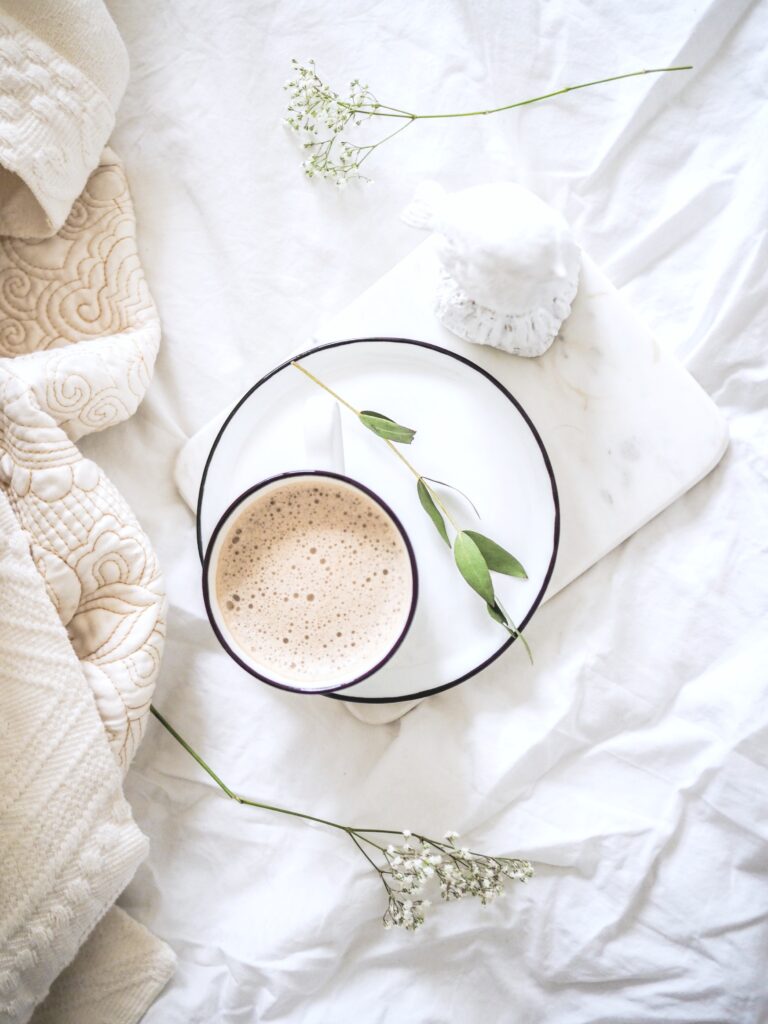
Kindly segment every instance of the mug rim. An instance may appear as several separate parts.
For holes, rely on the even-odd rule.
[[[203,598],[207,616],[216,637],[227,654],[244,670],[264,683],[284,691],[306,695],[316,694],[321,695],[334,693],[348,689],[368,678],[389,662],[403,642],[411,626],[416,610],[419,589],[418,570],[412,543],[399,517],[381,497],[364,484],[346,475],[328,470],[296,470],[274,475],[257,482],[236,497],[222,514],[212,532],[203,558],[202,575]],[[350,681],[320,688],[305,688],[272,679],[246,662],[232,647],[220,629],[213,610],[209,580],[213,551],[219,535],[230,521],[235,511],[254,494],[271,484],[298,477],[316,477],[336,479],[364,493],[377,504],[394,524],[404,543],[411,570],[411,600],[405,622],[398,636],[385,655],[372,667]]]

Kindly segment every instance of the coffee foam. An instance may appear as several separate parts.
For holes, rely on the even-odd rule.
[[[220,544],[215,584],[216,596],[226,629],[252,665],[267,677],[309,688],[354,680],[378,664],[391,650],[406,624],[412,597],[412,568],[403,537],[379,504],[357,488],[339,481],[315,477],[284,480],[256,493],[231,522]]]

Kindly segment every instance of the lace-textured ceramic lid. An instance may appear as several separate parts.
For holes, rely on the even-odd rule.
[[[441,270],[434,311],[445,327],[466,341],[494,346],[517,355],[538,356],[550,347],[569,312],[578,287],[580,251],[564,218],[531,192],[518,185],[504,182],[473,187],[451,194],[431,183],[423,185],[403,215],[407,224],[436,232]]]

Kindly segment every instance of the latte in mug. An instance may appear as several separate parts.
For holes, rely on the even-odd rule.
[[[208,589],[215,593],[213,623],[220,638],[241,664],[266,681],[293,689],[312,691],[339,689],[364,679],[389,658],[402,640],[413,614],[416,592],[415,564],[409,542],[396,519],[371,492],[345,477],[323,473],[290,474],[266,483],[241,499],[227,514],[210,546],[216,553],[207,573]]]

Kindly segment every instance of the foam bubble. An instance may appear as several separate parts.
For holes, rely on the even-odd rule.
[[[402,631],[410,608],[412,585],[410,560],[402,536],[380,506],[357,488],[322,479],[296,478],[282,482],[253,497],[229,526],[220,548],[215,587],[225,626],[247,657],[268,676],[309,686],[350,680],[367,672],[386,656]],[[251,604],[241,599],[243,594],[251,595]]]

